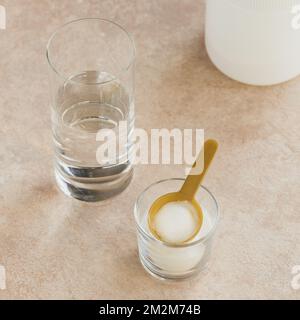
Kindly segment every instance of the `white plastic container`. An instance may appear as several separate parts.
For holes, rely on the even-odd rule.
[[[270,85],[280,83],[288,80],[300,74],[300,0],[207,0],[206,7],[206,13],[205,40],[208,53],[212,61],[223,73],[232,78],[241,82],[254,85]]]

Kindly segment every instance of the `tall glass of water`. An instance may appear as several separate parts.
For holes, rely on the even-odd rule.
[[[47,57],[49,65],[50,77],[52,121],[55,155],[55,175],[58,186],[66,194],[83,201],[97,201],[106,199],[119,193],[127,187],[132,177],[132,135],[134,127],[134,70],[135,50],[133,41],[129,34],[118,24],[104,19],[88,18],[70,22],[64,25],[52,35],[47,46]],[[99,148],[103,146],[104,141],[110,147],[118,146],[115,153],[109,153],[105,160],[99,159]],[[99,133],[103,129],[111,132],[106,137],[106,141],[98,139]],[[120,131],[120,122],[124,128]]]

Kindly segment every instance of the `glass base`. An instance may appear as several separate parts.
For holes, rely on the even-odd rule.
[[[157,271],[159,270],[154,270],[149,263],[146,262],[140,254],[139,258],[142,265],[145,271],[153,277],[161,281],[168,281],[172,282],[177,281],[183,281],[188,279],[192,279],[196,277],[203,271],[207,268],[208,263],[207,262],[200,267],[192,271],[186,272],[187,273],[172,275]]]
[[[55,168],[55,176],[57,184],[61,191],[68,196],[75,198],[75,199],[87,202],[94,202],[106,200],[117,195],[126,189],[132,180],[133,172],[132,165],[122,165],[116,172],[116,167],[112,168],[74,168],[66,167],[56,163]]]

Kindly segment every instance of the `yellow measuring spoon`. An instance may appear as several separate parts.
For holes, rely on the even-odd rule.
[[[166,194],[156,199],[149,210],[148,221],[149,228],[153,235],[160,240],[164,240],[157,231],[155,227],[155,219],[156,215],[161,208],[168,203],[172,202],[181,201],[188,201],[194,208],[197,213],[197,224],[195,227],[193,234],[183,241],[183,243],[187,242],[193,239],[198,233],[202,225],[203,219],[203,214],[200,206],[195,197],[196,192],[201,184],[206,173],[213,159],[218,147],[217,141],[213,140],[207,140],[204,144],[203,148],[199,154],[190,172],[180,190],[181,191]],[[203,165],[203,169],[201,173],[194,172],[199,168],[199,163]]]

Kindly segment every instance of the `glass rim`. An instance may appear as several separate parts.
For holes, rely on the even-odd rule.
[[[135,202],[134,208],[134,212],[135,222],[138,229],[144,236],[151,240],[159,243],[165,246],[175,248],[181,248],[190,247],[202,243],[211,238],[215,231],[219,221],[220,217],[220,209],[217,201],[213,194],[204,186],[202,185],[198,188],[205,190],[211,197],[216,206],[217,215],[212,227],[210,231],[204,236],[196,240],[186,243],[178,244],[174,244],[163,241],[156,238],[146,231],[141,225],[138,220],[137,213],[138,215],[138,204],[142,197],[150,188],[164,182],[171,181],[185,181],[185,178],[169,178],[167,179],[160,180],[151,184],[145,189],[141,192]]]
[[[77,84],[83,84],[64,75],[60,72],[57,69],[54,65],[51,60],[50,48],[52,41],[58,33],[71,24],[84,21],[93,20],[105,22],[111,24],[115,26],[125,33],[131,45],[132,52],[130,57],[129,62],[125,68],[121,68],[121,71],[116,75],[115,75],[109,80],[92,83],[87,83],[83,85],[99,85],[109,83],[114,81],[119,78],[119,76],[128,71],[134,63],[136,56],[136,49],[133,37],[126,29],[119,24],[111,20],[103,18],[91,17],[87,17],[85,18],[81,18],[69,21],[63,24],[54,31],[51,35],[47,42],[46,49],[46,57],[49,65],[54,72],[56,74],[66,82],[73,82]]]

